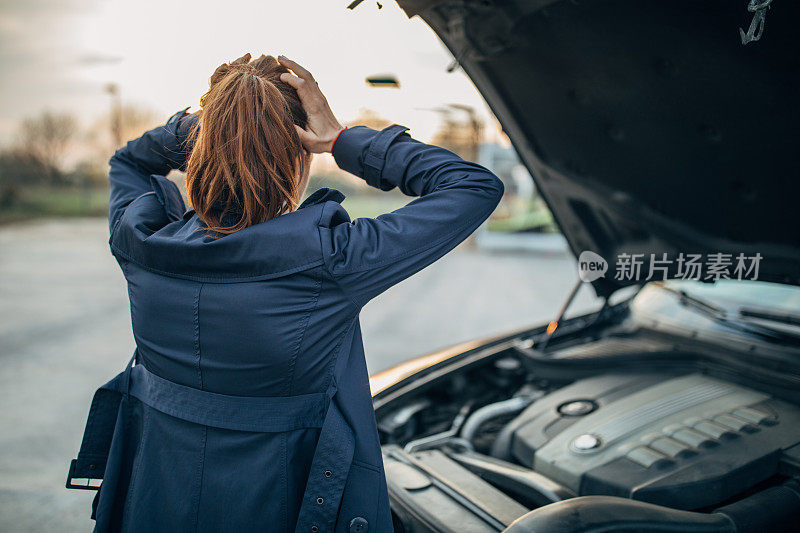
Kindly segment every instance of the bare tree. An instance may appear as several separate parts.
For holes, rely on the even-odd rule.
[[[167,118],[149,108],[128,103],[115,108],[99,117],[89,128],[84,141],[95,149],[97,158],[104,164],[112,153],[124,142],[137,138],[146,131],[164,123]]]
[[[21,153],[25,153],[37,161],[49,172],[51,181],[56,182],[61,181],[64,158],[70,142],[78,130],[77,120],[72,115],[48,111],[44,111],[37,117],[25,119],[20,126],[20,145],[18,149]]]
[[[381,117],[376,111],[366,108],[360,108],[359,113],[355,120],[346,124],[349,126],[360,125],[364,125],[373,129],[380,130],[392,124],[391,120]]]
[[[0,209],[9,207],[18,201],[24,188],[40,184],[50,178],[50,171],[37,159],[32,157],[30,153],[14,148],[0,150]]]
[[[146,131],[164,123],[167,119],[149,108],[138,106],[134,104],[122,104],[120,112],[120,131],[123,142],[134,139],[142,135]]]

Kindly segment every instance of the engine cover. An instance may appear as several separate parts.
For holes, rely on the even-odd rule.
[[[782,451],[800,442],[800,409],[767,394],[698,374],[680,376],[659,374],[611,374],[578,381],[541,399],[520,414],[513,422],[512,452],[520,462],[583,495],[597,494],[621,496],[682,509],[695,509],[719,503],[776,474]]]

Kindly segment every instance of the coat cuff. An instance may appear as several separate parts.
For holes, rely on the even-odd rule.
[[[397,137],[404,133],[409,128],[395,124],[379,131],[363,126],[349,128],[341,132],[337,141],[333,147],[332,154],[338,166],[342,169],[362,178],[371,186],[385,190],[391,190],[396,184],[382,181],[381,177],[385,162],[387,150]]]
[[[187,144],[190,133],[199,117],[196,113],[188,113],[189,106],[171,116],[164,126],[165,132],[173,136],[175,140],[176,148],[173,150],[181,156],[176,161],[172,161],[173,164],[177,164],[177,169],[183,172],[185,172],[189,154],[192,148]]]
[[[185,204],[177,185],[164,176],[154,175],[150,175],[150,184],[159,202],[163,207],[169,218],[173,221],[178,220],[182,217],[186,210]]]

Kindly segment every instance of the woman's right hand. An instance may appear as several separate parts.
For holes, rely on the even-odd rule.
[[[310,72],[295,62],[279,54],[277,59],[280,64],[289,69],[294,73],[284,73],[280,75],[280,79],[295,88],[308,117],[307,130],[295,125],[302,144],[309,152],[316,153],[331,152],[335,140],[340,132],[344,129],[334,115],[325,97]]]

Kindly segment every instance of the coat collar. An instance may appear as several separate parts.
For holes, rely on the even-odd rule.
[[[343,193],[333,188],[324,187],[317,190],[310,195],[299,205],[297,210],[329,201],[333,201],[340,204],[346,197]],[[222,220],[223,225],[232,226],[237,223],[241,214],[241,209],[236,206],[232,206],[225,214]],[[194,209],[190,208],[185,214],[194,215]],[[223,205],[221,202],[218,207],[214,205],[219,211],[223,211]],[[181,208],[183,208],[183,204],[181,200]]]
[[[345,195],[336,189],[324,187],[317,190],[308,197],[297,209],[301,209],[308,206],[326,202],[329,201],[333,201],[337,203],[341,203],[345,199]]]
[[[314,192],[294,211],[219,238],[214,238],[192,208],[184,212],[183,218],[162,201],[174,195],[145,195],[130,205],[112,234],[110,241],[113,252],[119,257],[161,274],[200,281],[227,282],[253,281],[278,277],[317,266],[323,263],[318,227],[323,220],[323,213],[328,202],[340,203],[345,197],[339,190],[323,188]]]

